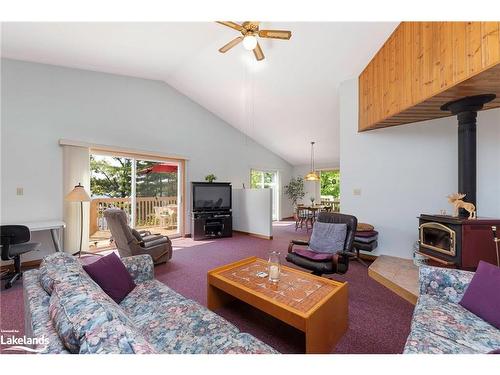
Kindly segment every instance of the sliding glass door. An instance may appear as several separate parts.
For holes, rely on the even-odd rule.
[[[138,230],[175,237],[181,234],[183,216],[181,212],[182,193],[181,184],[182,179],[180,161],[169,161],[140,158],[128,158],[117,155],[110,155],[90,154],[91,174],[90,235],[90,248],[98,250],[114,247],[109,229],[104,216],[104,210],[111,207],[123,209],[126,213],[129,225]]]
[[[136,229],[141,230],[141,229],[170,236],[178,235],[180,226],[179,223],[179,167],[177,163],[168,163],[159,161],[145,160],[136,160],[135,199],[135,216],[134,220]]]
[[[251,188],[264,188],[272,190],[272,220],[279,220],[279,176],[278,171],[266,170],[258,170],[252,169],[250,178],[251,184]]]

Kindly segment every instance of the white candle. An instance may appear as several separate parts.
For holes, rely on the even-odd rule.
[[[279,269],[280,268],[276,265],[271,265],[269,268],[269,278],[273,280],[275,280],[279,279],[280,274]]]

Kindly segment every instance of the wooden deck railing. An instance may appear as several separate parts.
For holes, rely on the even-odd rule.
[[[131,198],[96,198],[91,200],[90,207],[90,235],[91,235],[100,230],[107,230],[107,224],[103,214],[105,209],[110,208],[119,208],[124,210],[129,217],[131,210]],[[136,209],[135,213],[136,217],[136,225],[137,227],[157,224],[156,220],[154,207],[164,207],[168,205],[177,205],[177,196],[171,196],[169,197],[136,197]]]

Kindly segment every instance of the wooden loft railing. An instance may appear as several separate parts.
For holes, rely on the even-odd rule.
[[[500,107],[500,22],[402,22],[377,53],[359,77],[359,131],[363,131],[450,116],[450,112],[440,111],[440,106],[449,101],[468,96],[493,93],[497,95],[496,99],[485,105],[484,109]]]

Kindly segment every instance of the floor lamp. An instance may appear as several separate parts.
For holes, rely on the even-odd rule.
[[[82,251],[83,233],[83,202],[88,202],[91,200],[81,183],[79,183],[66,195],[65,200],[69,202],[80,202],[80,242],[79,249],[78,253],[80,258],[82,253],[87,254],[92,254],[94,253]]]

